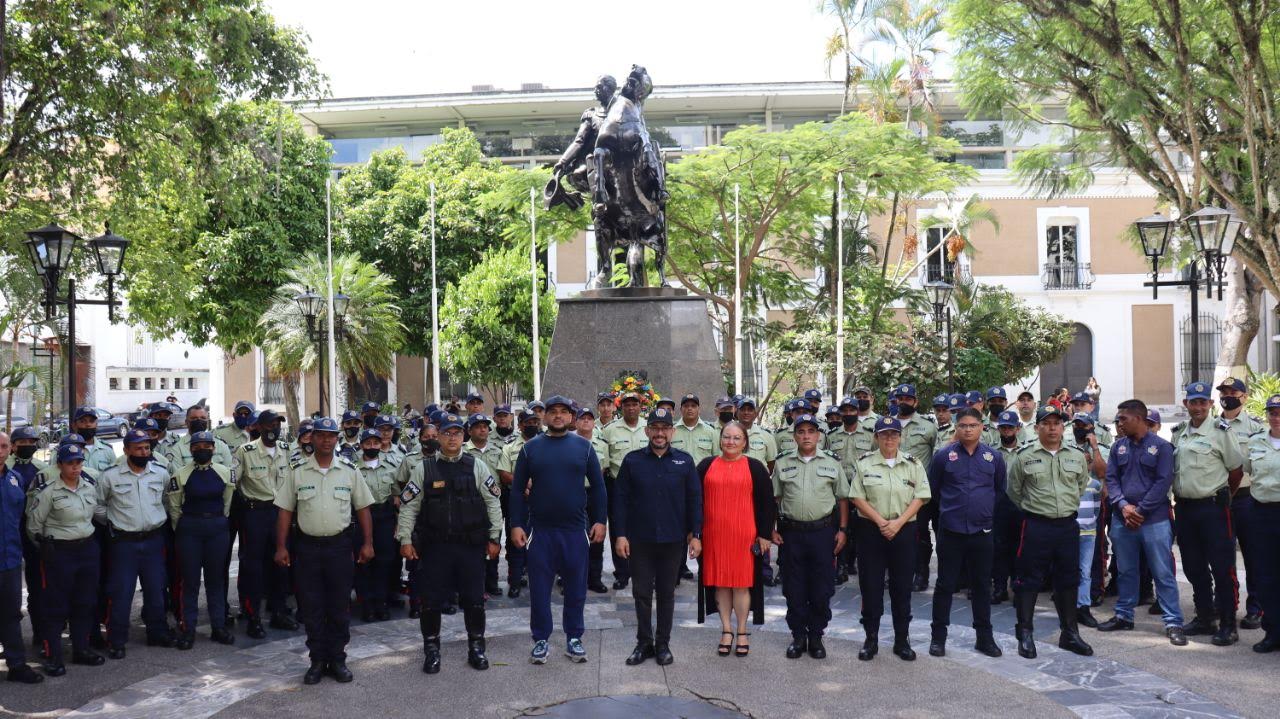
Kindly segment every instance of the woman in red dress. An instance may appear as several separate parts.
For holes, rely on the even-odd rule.
[[[761,462],[744,454],[747,444],[745,428],[737,422],[729,422],[722,428],[720,438],[721,456],[706,458],[698,466],[704,494],[703,552],[700,561],[700,622],[704,617],[701,610],[719,612],[722,632],[717,654],[728,657],[737,636],[736,656],[748,656],[750,647],[747,638],[747,612],[751,610],[758,625],[763,622],[763,590],[761,558],[769,553],[776,513],[776,503],[768,470]],[[714,610],[709,605],[707,591],[714,589]],[[731,627],[731,614],[736,615],[736,633]]]

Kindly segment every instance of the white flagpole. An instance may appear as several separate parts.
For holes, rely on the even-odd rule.
[[[431,181],[430,190],[431,292],[432,326],[432,363],[433,397],[436,404],[441,404],[440,378],[438,303],[437,274],[435,184]]]
[[[531,253],[532,337],[533,400],[540,400],[540,346],[539,323],[539,304],[536,229],[536,188],[530,187]]]
[[[739,202],[740,187],[735,183],[734,192],[734,219],[735,223],[734,248],[735,253],[734,274],[735,281],[734,296],[734,334],[735,338],[734,351],[734,363],[735,393],[742,393],[743,374],[742,341],[742,308],[741,285],[741,258],[740,235]]]
[[[332,233],[331,214],[331,193],[332,175],[326,178],[326,223],[327,245],[327,325],[328,336],[329,363],[329,410],[331,415],[339,414],[337,410],[337,360],[335,331],[333,273]]]
[[[844,348],[844,298],[843,231],[843,179],[842,174],[837,174],[836,219],[836,264],[837,268],[836,299],[836,354],[834,404],[838,404],[843,394]]]

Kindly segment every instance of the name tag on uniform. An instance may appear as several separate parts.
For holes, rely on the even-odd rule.
[[[672,460],[672,464],[675,465],[683,465],[687,463],[683,460]]]
[[[1030,459],[1023,463],[1027,466],[1029,466],[1043,463],[1043,460],[1039,459]]]
[[[432,482],[432,489],[441,489],[445,487],[445,480],[437,480]]]
[[[784,467],[781,470],[784,474],[789,473],[793,473],[797,472],[799,468],[795,466],[788,466]]]

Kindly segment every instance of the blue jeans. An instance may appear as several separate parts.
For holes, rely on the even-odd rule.
[[[1077,594],[1077,607],[1091,607],[1091,577],[1096,539],[1096,534],[1086,534],[1082,532],[1080,536],[1079,549],[1079,563],[1081,578]]]
[[[1117,617],[1132,622],[1139,595],[1139,555],[1144,556],[1153,579],[1165,626],[1182,626],[1184,620],[1180,607],[1172,547],[1174,541],[1171,521],[1146,522],[1137,530],[1128,529],[1124,524],[1119,511],[1112,518],[1110,537],[1114,548],[1119,576],[1119,589],[1115,612]]]

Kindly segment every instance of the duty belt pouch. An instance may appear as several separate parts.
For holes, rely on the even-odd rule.
[[[1229,488],[1223,488],[1214,494],[1214,502],[1216,506],[1224,508],[1229,507],[1231,499]]]

